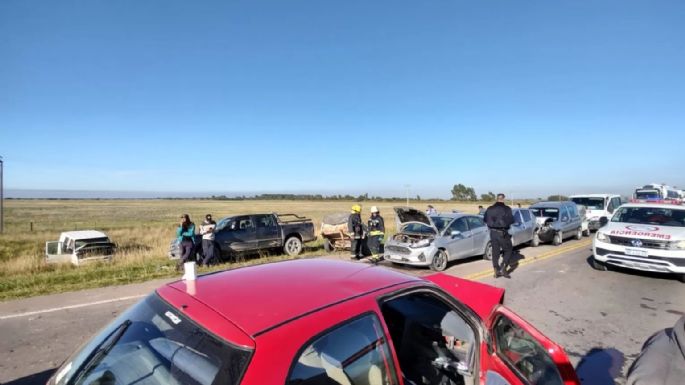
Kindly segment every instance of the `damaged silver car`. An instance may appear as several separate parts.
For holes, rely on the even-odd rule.
[[[487,259],[491,259],[492,251],[488,229],[480,216],[461,213],[441,213],[429,216],[422,211],[411,208],[397,207],[395,209],[398,232],[389,239],[385,246],[384,259],[394,263],[416,266],[427,266],[434,270],[439,271],[445,270],[450,261],[482,255]]]

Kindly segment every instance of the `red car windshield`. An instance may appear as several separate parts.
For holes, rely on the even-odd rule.
[[[88,343],[59,369],[49,383],[55,385],[108,384],[138,384],[209,385],[218,384],[237,385],[241,378],[248,364],[251,352],[228,344],[218,339],[165,303],[157,295],[153,294],[130,309],[119,317]]]

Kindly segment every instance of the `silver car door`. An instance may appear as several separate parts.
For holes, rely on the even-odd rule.
[[[515,246],[521,243],[521,239],[523,235],[524,226],[523,224],[521,215],[519,210],[514,210],[512,213],[514,219],[514,223],[511,227],[509,231],[512,237],[512,244]]]
[[[445,246],[449,254],[450,260],[460,259],[470,255],[473,249],[473,239],[467,224],[466,217],[461,217],[454,220],[447,229],[444,234]],[[452,232],[458,232],[454,234],[454,236]]]
[[[480,255],[484,253],[486,245],[489,240],[489,235],[488,230],[485,224],[481,218],[474,216],[468,216],[467,220],[469,227],[473,240],[473,248],[471,252],[470,256]]]

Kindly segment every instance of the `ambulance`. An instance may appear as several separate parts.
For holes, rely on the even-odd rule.
[[[592,265],[595,269],[604,271],[613,266],[645,271],[676,274],[679,280],[685,283],[685,206],[676,201],[662,201],[658,203],[635,200],[621,206],[616,210],[610,220],[602,219],[603,226],[598,230],[593,240],[593,252]]]

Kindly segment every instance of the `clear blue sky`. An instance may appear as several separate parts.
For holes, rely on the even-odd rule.
[[[453,183],[474,186],[478,193],[502,190],[533,197],[555,193],[627,191],[637,185],[658,181],[685,187],[685,1],[589,1],[325,0],[259,1],[55,1],[5,0],[0,3],[0,155],[5,157],[5,188],[158,191],[363,193],[404,196],[404,184],[411,184],[411,195],[447,197]]]

